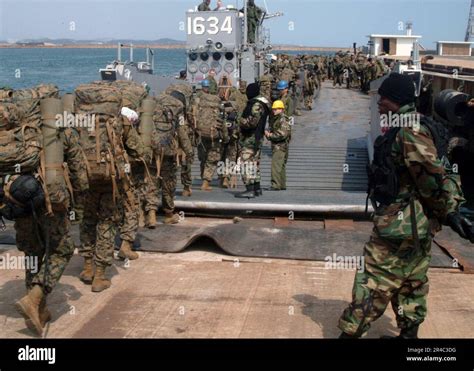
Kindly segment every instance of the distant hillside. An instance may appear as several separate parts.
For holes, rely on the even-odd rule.
[[[155,40],[126,39],[115,39],[109,40],[101,39],[87,40],[63,39],[37,38],[39,39],[28,39],[18,40],[15,44],[38,44],[43,43],[47,44],[64,45],[85,45],[89,44],[104,45],[116,45],[120,42],[121,43],[128,44],[132,43],[138,45],[148,44],[159,45],[185,45],[185,41],[171,39],[169,38],[163,38]],[[0,41],[0,43],[6,43],[6,41]]]

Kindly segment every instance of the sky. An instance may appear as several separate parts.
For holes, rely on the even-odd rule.
[[[414,25],[414,34],[422,35],[421,44],[428,49],[434,49],[436,41],[445,40],[464,41],[471,0],[289,0],[256,0],[256,4],[264,8],[266,4],[270,13],[282,11],[285,16],[266,21],[266,26],[270,28],[272,43],[317,46],[349,47],[354,41],[361,45],[366,45],[368,40],[366,36],[372,33],[405,34],[404,27],[406,21],[412,21]],[[194,8],[201,0],[190,1],[182,0],[0,0],[0,40],[15,41],[21,39],[41,38],[96,39],[142,39],[153,40],[161,38],[171,38],[184,41],[186,37],[183,27],[186,10]],[[243,0],[224,0],[224,4],[241,5]]]

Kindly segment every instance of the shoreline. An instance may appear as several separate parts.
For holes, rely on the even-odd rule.
[[[0,49],[116,49],[117,45],[80,44],[56,45],[28,45],[6,44],[0,44]],[[276,51],[280,50],[299,51],[312,51],[333,52],[351,50],[351,48],[331,47],[318,47],[283,45],[275,45],[272,50]],[[165,45],[150,45],[138,44],[133,46],[137,49],[147,48],[167,50],[174,49],[186,49],[186,45],[175,44]]]

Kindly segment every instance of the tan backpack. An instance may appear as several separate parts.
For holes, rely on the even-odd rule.
[[[104,84],[100,82],[80,85],[75,89],[75,115],[84,115],[84,120],[88,122],[91,126],[86,125],[77,128],[80,136],[80,142],[88,164],[88,170],[89,182],[92,184],[107,184],[115,179],[119,178],[119,167],[124,165],[124,155],[121,153],[121,159],[116,158],[116,154],[122,152],[123,145],[121,138],[123,131],[123,124],[121,119],[120,112],[122,105],[122,96],[119,90],[110,83]]]
[[[222,111],[221,100],[218,96],[210,94],[202,93],[196,100],[197,108],[197,112],[194,113],[196,122],[196,128],[200,137],[213,140],[216,140],[220,138],[223,122],[221,114]]]
[[[156,104],[153,116],[154,129],[152,136],[152,148],[155,154],[155,158],[159,159],[165,156],[176,156],[179,147],[177,137],[177,126],[184,123],[184,114],[184,107],[182,102],[175,98],[167,94],[164,93],[156,98]]]

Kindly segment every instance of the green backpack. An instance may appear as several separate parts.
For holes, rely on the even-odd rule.
[[[164,156],[176,156],[179,148],[177,137],[177,128],[181,123],[182,119],[184,124],[184,115],[183,117],[184,108],[183,103],[177,99],[167,94],[163,93],[156,98],[157,104],[153,116],[154,129],[152,136],[152,148],[155,154],[155,159],[160,159]]]
[[[110,183],[115,178],[120,178],[117,174],[119,165],[123,165],[123,159],[116,158],[115,150],[121,147],[121,138],[123,130],[123,123],[121,119],[120,112],[122,105],[122,97],[120,91],[109,83],[97,83],[83,84],[78,86],[75,91],[75,115],[86,115],[88,123],[92,126],[84,125],[77,128],[80,136],[80,143],[87,160],[89,180],[91,184],[99,184]]]
[[[195,113],[196,127],[198,133],[202,138],[216,140],[220,138],[223,125],[223,121],[221,115],[222,109],[221,100],[218,96],[210,94],[203,93],[196,98],[197,108],[197,112]]]
[[[35,125],[18,126],[10,130],[0,130],[0,176],[18,174],[33,173],[38,169],[40,162],[40,154],[42,149],[41,132]]]

